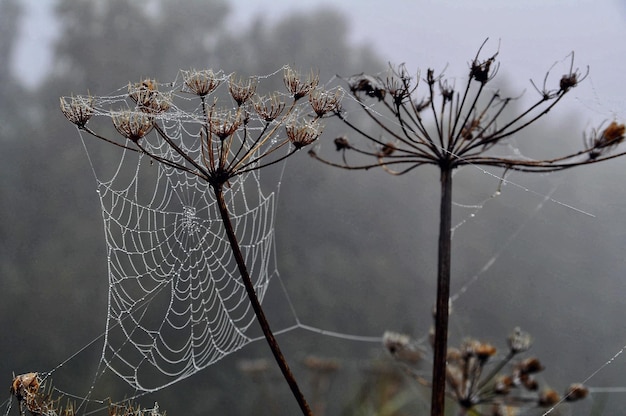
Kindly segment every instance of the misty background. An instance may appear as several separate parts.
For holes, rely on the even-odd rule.
[[[489,36],[486,53],[500,52],[499,84],[514,96],[526,91],[520,102],[534,97],[529,78],[540,82],[553,64],[556,77],[569,71],[568,53],[575,51],[575,65],[591,75],[526,136],[516,138],[514,150],[533,156],[581,146],[583,132],[611,120],[625,121],[626,13],[624,2],[519,1],[423,2],[328,1],[272,2],[191,0],[182,4],[173,0],[132,1],[128,0],[0,0],[0,259],[2,336],[0,370],[8,390],[13,374],[57,369],[53,375],[56,387],[80,397],[86,394],[98,369],[102,339],[88,345],[105,330],[108,285],[102,220],[92,172],[76,131],[59,112],[58,96],[73,94],[105,95],[145,76],[165,82],[175,79],[178,69],[203,68],[250,74],[270,74],[287,63],[301,69],[318,68],[322,82],[333,82],[335,74],[380,73],[391,63],[406,63],[409,72],[434,68],[461,83],[479,46]],[[452,317],[451,346],[471,335],[504,348],[506,336],[518,325],[534,336],[533,352],[546,366],[542,381],[561,392],[569,383],[592,377],[587,384],[598,389],[585,403],[559,409],[564,414],[585,415],[603,406],[607,415],[624,408],[626,393],[599,391],[626,387],[623,354],[593,375],[626,345],[625,302],[626,189],[623,184],[624,160],[619,160],[550,175],[512,174],[498,197],[489,198],[499,187],[499,179],[468,166],[455,175],[453,223],[462,224],[454,231],[452,293],[459,294]],[[430,327],[435,288],[439,185],[436,169],[422,168],[402,177],[392,177],[381,171],[346,172],[320,165],[302,153],[288,160],[280,191],[276,231],[278,268],[299,319],[305,324],[345,334],[380,336],[386,330],[401,331],[419,339]],[[267,373],[261,385],[239,370],[242,359],[272,359],[265,343],[257,342],[173,387],[139,398],[145,407],[157,402],[169,413],[242,415],[262,408],[261,414],[294,414],[296,407],[278,373]],[[294,329],[278,338],[306,393],[313,391],[313,377],[301,362],[310,355],[337,359],[341,364],[328,395],[328,414],[356,414],[359,393],[370,387],[373,363],[386,359],[380,344],[349,341]],[[278,280],[272,283],[264,302],[274,329],[289,327],[296,322]],[[120,400],[134,392],[107,373],[99,381],[93,397]],[[321,140],[321,150],[332,151],[332,139],[347,129],[330,121]],[[415,387],[413,409],[425,406],[423,391]],[[116,151],[99,156],[117,162]]]

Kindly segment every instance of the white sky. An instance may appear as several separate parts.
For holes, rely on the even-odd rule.
[[[232,19],[239,24],[249,21],[252,17],[269,13],[268,20],[274,21],[294,11],[306,11],[323,5],[337,8],[349,16],[351,38],[356,43],[372,43],[383,57],[394,63],[405,62],[409,70],[432,68],[441,69],[449,63],[448,75],[462,75],[466,72],[467,63],[484,39],[488,37],[493,41],[487,45],[486,52],[493,52],[501,40],[499,59],[503,73],[515,80],[521,80],[520,88],[528,87],[528,78],[541,81],[545,72],[556,60],[562,60],[573,49],[576,53],[576,61],[580,67],[591,66],[590,82],[583,83],[576,91],[578,103],[606,116],[626,117],[626,82],[622,82],[626,69],[626,0],[525,0],[521,1],[483,0],[462,1],[458,0],[428,1],[388,0],[384,3],[379,0],[272,0],[270,8],[267,1],[231,0]],[[50,62],[49,45],[55,29],[50,18],[52,0],[22,0],[28,11],[23,27],[22,42],[16,53],[15,67],[22,78],[34,84],[41,79]],[[555,68],[557,76],[568,70],[564,61]]]

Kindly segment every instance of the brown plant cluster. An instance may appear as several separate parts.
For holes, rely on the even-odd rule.
[[[534,356],[520,357],[531,348],[531,336],[517,327],[512,334],[508,337],[506,350],[502,353],[492,344],[474,339],[466,339],[457,347],[448,348],[446,360],[446,395],[454,400],[464,413],[472,410],[472,414],[496,416],[531,407],[542,408],[549,408],[563,401],[573,402],[586,398],[589,390],[581,383],[572,383],[562,395],[550,388],[541,386],[538,376],[545,368],[541,361]],[[413,377],[423,385],[431,385],[415,369],[422,356],[415,345],[407,335],[388,332],[383,336],[383,344],[392,357]]]
[[[200,177],[213,184],[223,184],[236,175],[276,163],[317,140],[324,128],[320,119],[339,111],[343,94],[341,89],[328,91],[318,86],[320,77],[312,71],[305,78],[289,66],[284,68],[283,77],[286,92],[277,91],[264,95],[257,93],[262,81],[259,77],[241,78],[234,74],[228,76],[210,69],[181,71],[183,83],[177,89],[162,91],[164,84],[148,78],[128,85],[127,102],[120,102],[121,108],[105,108],[116,100],[111,97],[73,96],[60,98],[61,110],[65,117],[82,131],[122,148],[143,153],[155,161]],[[199,145],[197,154],[182,146],[180,138],[170,136],[162,123],[174,121],[188,125],[197,125],[194,135],[192,129],[186,130]],[[107,137],[92,129],[90,121],[97,115],[104,116],[112,121],[114,128],[125,141],[115,137]],[[179,93],[196,96],[199,104],[191,110],[185,110],[174,101]],[[227,84],[229,103],[217,98],[216,90],[223,84]],[[148,142],[147,135],[154,131],[159,144]],[[283,152],[276,152],[280,149],[288,149]],[[216,94],[210,101],[211,94]]]
[[[404,174],[421,165],[446,165],[452,168],[468,164],[499,167],[522,171],[555,171],[620,156],[625,152],[616,154],[612,152],[625,138],[625,124],[612,121],[606,128],[593,131],[581,150],[550,159],[538,160],[491,155],[490,150],[547,115],[570,91],[586,78],[588,71],[582,72],[574,66],[574,53],[570,54],[570,70],[553,83],[551,72],[547,72],[540,88],[531,81],[538,94],[537,99],[516,114],[510,116],[511,104],[520,97],[507,97],[491,84],[498,72],[497,52],[487,58],[480,58],[482,46],[471,62],[465,84],[460,88],[433,69],[428,69],[424,77],[410,75],[404,65],[392,66],[384,77],[362,74],[345,78],[350,94],[366,117],[362,123],[352,116],[348,118],[340,109],[335,113],[357,138],[353,139],[345,135],[335,139],[335,147],[341,156],[340,162],[311,150],[309,155],[330,165],[350,169],[367,169],[379,167],[394,175]]]
[[[34,372],[14,376],[10,389],[10,393],[16,398],[20,415],[23,416],[27,412],[33,416],[75,416],[75,407],[73,403],[68,401],[64,407],[60,404],[62,396],[53,396],[51,387],[47,388],[40,375]]]
[[[14,376],[9,392],[16,398],[18,404],[20,416],[24,416],[27,412],[32,416],[75,416],[78,411],[74,403],[68,400],[65,406],[61,405],[62,396],[53,394],[54,390],[50,383],[48,388],[40,375],[41,374],[34,372]],[[109,403],[108,408],[108,412],[109,416],[165,416],[166,413],[160,411],[157,402],[154,407],[149,409],[144,408],[131,402],[126,402],[121,404],[115,403]]]

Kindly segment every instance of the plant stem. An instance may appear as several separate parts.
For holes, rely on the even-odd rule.
[[[281,351],[272,331],[262,308],[246,266],[242,252],[231,221],[228,209],[226,205],[223,193],[223,184],[218,184],[213,186],[222,221],[242,279],[249,299],[261,328],[279,367],[302,411],[305,416],[314,416],[295,379]]]
[[[447,345],[450,289],[451,239],[452,176],[452,168],[443,161],[440,166],[441,172],[440,226],[439,231],[437,288],[435,322],[435,333],[433,367],[431,407],[431,416],[443,416],[445,403]]]

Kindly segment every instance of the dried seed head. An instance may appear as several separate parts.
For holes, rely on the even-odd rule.
[[[542,407],[548,407],[556,405],[561,399],[559,395],[555,390],[551,389],[547,389],[540,393],[538,400],[538,405]]]
[[[475,346],[475,353],[479,360],[484,361],[485,361],[496,354],[497,350],[494,346],[488,343],[479,343],[479,344]]]
[[[275,120],[282,112],[285,106],[285,102],[281,100],[278,94],[272,94],[269,98],[261,97],[257,97],[253,100],[254,108],[257,113],[264,121],[269,122]]]
[[[160,114],[168,110],[171,106],[171,98],[170,94],[165,94],[158,91],[158,85],[155,80],[150,79],[146,79],[138,83],[128,85],[128,92],[131,99],[136,102],[140,110],[150,114]]]
[[[544,368],[538,359],[534,357],[530,357],[522,361],[516,366],[516,370],[521,374],[533,374],[542,371]]]
[[[465,340],[461,346],[461,350],[464,357],[475,357],[482,361],[485,361],[495,354],[497,350],[494,346],[488,343],[484,343],[473,339],[469,339]]]
[[[336,147],[336,150],[339,151],[346,150],[351,148],[351,146],[348,140],[345,136],[341,136],[334,139],[334,143]]]
[[[285,125],[287,137],[297,150],[308,145],[315,141],[320,135],[322,131],[322,127],[319,122],[315,120],[311,121],[298,122],[293,120]]]
[[[217,135],[221,140],[224,140],[235,133],[244,122],[240,109],[234,114],[230,111],[217,112],[213,110],[209,114],[208,118],[210,130],[213,134]]]
[[[623,124],[618,124],[616,121],[612,121],[603,131],[601,135],[597,140],[596,147],[607,147],[612,146],[618,144],[624,140],[626,130],[626,126]]]
[[[84,127],[94,113],[93,104],[93,98],[89,96],[88,97],[82,96],[71,96],[70,98],[66,97],[60,97],[60,108],[65,117],[71,122],[80,128]]]
[[[494,393],[500,395],[505,395],[509,393],[511,389],[515,384],[513,380],[510,376],[500,376],[496,381],[494,387]]]
[[[508,338],[508,342],[509,348],[512,354],[516,354],[521,353],[527,351],[530,347],[532,343],[531,337],[529,333],[523,332],[520,327],[516,327],[513,332]]]
[[[481,62],[476,59],[472,62],[470,70],[470,78],[473,79],[482,84],[484,84],[491,80],[495,75],[497,71],[497,65],[495,69],[492,69],[492,64],[494,64],[497,53],[489,58]]]
[[[221,72],[215,73],[210,69],[204,70],[196,70],[182,71],[183,80],[184,84],[183,91],[189,92],[197,95],[203,97],[209,94],[219,86],[222,80]]]
[[[247,101],[255,94],[258,81],[256,77],[251,77],[246,80],[242,79],[237,79],[234,73],[229,77],[229,92],[239,107]]]
[[[138,142],[143,137],[150,132],[153,126],[153,118],[142,112],[125,111],[121,111],[116,113],[112,114],[112,121],[117,131],[124,137],[134,142]]]
[[[439,82],[439,86],[441,95],[443,99],[444,103],[452,101],[452,100],[454,96],[454,89],[453,87],[449,85],[447,81],[442,81],[440,78]]]
[[[562,92],[566,92],[570,89],[576,86],[579,82],[577,73],[574,72],[569,74],[563,75],[560,81],[559,85],[560,89]]]
[[[581,383],[575,383],[571,384],[565,393],[565,400],[570,402],[580,400],[586,398],[589,392],[589,389]]]
[[[302,80],[299,73],[287,66],[284,71],[283,79],[285,85],[294,98],[296,100],[297,100],[309,94],[319,83],[319,75],[315,73],[311,70],[306,80]]]
[[[356,93],[360,92],[364,92],[367,96],[372,97],[376,97],[380,101],[384,100],[386,94],[386,90],[384,84],[377,78],[367,75],[361,74],[350,77],[347,81],[349,85],[351,92],[356,95]]]
[[[404,334],[386,331],[383,336],[383,344],[386,350],[395,358],[403,362],[410,363],[416,363],[421,360],[422,356],[421,352],[411,343],[410,337]]]
[[[343,97],[343,90],[337,89],[333,91],[327,91],[320,88],[314,88],[309,95],[309,101],[313,110],[318,115],[316,116],[321,117],[328,113],[339,111],[341,101]]]
[[[30,395],[36,394],[39,390],[41,383],[38,376],[38,373],[34,372],[19,375],[14,377],[10,390],[11,394],[15,395],[19,401]]]
[[[537,391],[539,387],[539,384],[534,377],[531,376],[526,374],[521,377],[520,380],[522,384],[527,390],[532,391]]]

